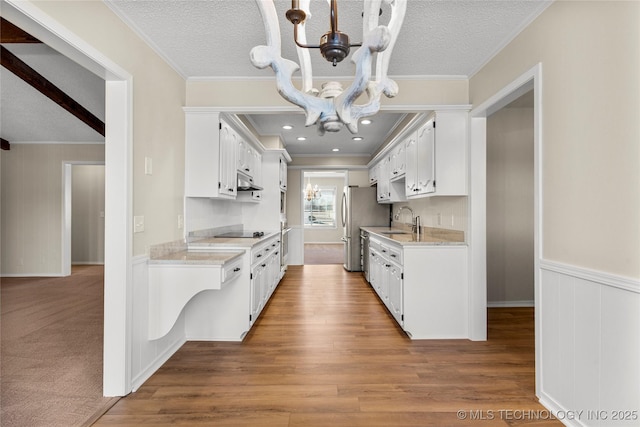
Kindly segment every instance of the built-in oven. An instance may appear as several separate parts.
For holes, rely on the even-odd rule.
[[[280,257],[281,271],[285,271],[287,269],[288,255],[288,242],[290,229],[288,226],[286,221],[281,221],[281,234],[280,245],[281,243]]]

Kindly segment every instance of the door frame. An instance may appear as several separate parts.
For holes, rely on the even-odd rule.
[[[469,304],[469,335],[471,340],[487,340],[487,277],[486,230],[486,118],[532,89],[534,93],[534,246],[534,301],[535,323],[535,361],[536,395],[540,396],[541,352],[540,344],[541,320],[539,315],[540,287],[540,262],[542,258],[543,185],[542,178],[542,156],[543,152],[542,131],[542,64],[538,63],[496,93],[484,102],[472,109],[469,116],[470,124],[470,164],[469,177],[470,193],[469,208],[470,224],[469,247],[469,289],[470,293]]]
[[[2,14],[13,23],[56,50],[105,80],[105,246],[103,392],[103,396],[124,396],[132,390],[131,379],[131,330],[130,326],[132,309],[131,289],[132,279],[132,139],[133,76],[84,40],[30,2],[18,0],[2,0]]]

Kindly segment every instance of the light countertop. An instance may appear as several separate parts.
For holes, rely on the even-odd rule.
[[[455,230],[449,230],[427,227],[422,227],[423,231],[419,235],[403,229],[392,227],[361,227],[361,229],[367,231],[376,237],[389,240],[404,246],[435,245],[466,245],[463,232]]]
[[[164,254],[149,260],[150,264],[196,265],[219,265],[221,266],[242,256],[245,252],[244,250],[230,251],[218,251],[214,250],[210,251],[194,251],[183,250]]]

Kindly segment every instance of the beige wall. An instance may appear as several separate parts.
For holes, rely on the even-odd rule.
[[[170,67],[101,1],[34,1],[35,5],[98,50],[133,76],[133,215],[143,215],[145,219],[145,232],[133,234],[133,256],[147,253],[150,245],[180,239],[183,231],[178,228],[178,214],[183,214],[184,168],[184,116],[182,108],[185,104],[185,80]],[[153,165],[153,175],[144,175],[145,157],[151,157]]]
[[[12,144],[10,151],[0,151],[1,165],[1,204],[0,208],[1,224],[1,252],[0,271],[2,275],[61,275],[63,271],[62,262],[62,237],[64,228],[62,214],[63,190],[63,162],[84,161],[104,161],[104,145],[52,144]]]
[[[224,107],[274,107],[282,106],[289,110],[292,106],[277,93],[274,79],[252,81],[242,80],[235,81],[205,80],[188,81],[186,95],[187,105],[193,107],[209,107],[213,106]],[[384,109],[384,105],[433,105],[468,104],[468,81],[461,79],[404,80],[395,80],[399,87],[399,94],[394,98],[382,97],[381,102]],[[269,69],[264,72],[266,77],[273,77],[273,72]],[[342,81],[343,86],[347,87],[351,83]],[[317,88],[321,83],[316,83]]]
[[[535,21],[470,80],[470,101],[475,105],[480,104],[536,64],[542,62],[542,179],[543,191],[542,244],[543,258],[634,278],[640,277],[640,125],[640,15],[640,2],[600,1],[596,2],[556,1]]]
[[[533,303],[534,299],[534,156],[534,117],[533,108],[504,108],[487,118],[487,301],[491,304],[504,305]]]
[[[73,165],[72,170],[72,208],[71,217],[72,221],[71,234],[71,264],[104,264],[105,200],[105,176],[104,165]]]
[[[415,216],[420,216],[421,225],[423,226],[462,231],[465,233],[465,240],[467,240],[468,220],[468,197],[464,196],[446,196],[442,197],[434,196],[428,197],[420,198],[406,202],[396,203],[393,204],[393,210],[394,216],[402,206],[409,206],[413,211]],[[399,218],[399,223],[411,224],[411,216],[409,212],[404,210]]]

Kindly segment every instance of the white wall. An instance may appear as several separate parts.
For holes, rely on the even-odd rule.
[[[72,219],[71,242],[71,264],[104,264],[105,198],[105,182],[104,165],[72,165]]]
[[[487,299],[489,306],[533,306],[534,297],[534,188],[533,109],[508,107],[497,112],[487,118],[487,286]]]
[[[89,145],[71,144],[12,144],[10,151],[1,151],[1,228],[1,274],[5,276],[59,276],[63,274],[63,222],[62,213],[63,191],[63,161],[104,161],[104,145],[100,144]]]

